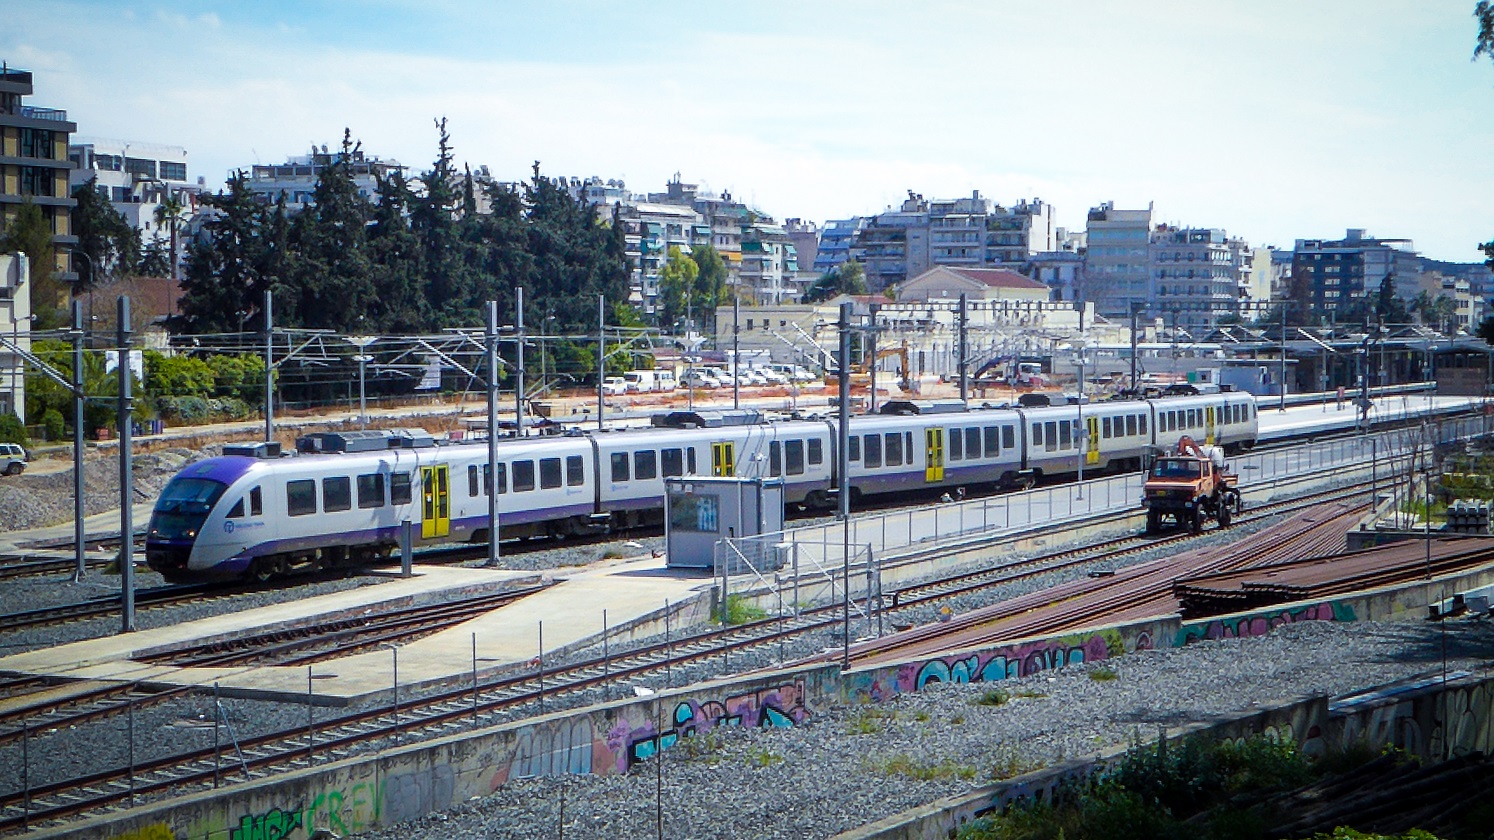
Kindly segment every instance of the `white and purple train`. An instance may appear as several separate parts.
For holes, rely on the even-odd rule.
[[[272,576],[297,569],[364,563],[390,555],[399,541],[403,520],[412,521],[417,545],[488,540],[488,485],[500,495],[499,538],[570,535],[633,527],[662,520],[665,477],[689,475],[782,477],[788,504],[829,508],[839,487],[848,485],[852,498],[978,486],[1023,486],[1043,477],[1068,477],[1083,469],[1094,474],[1138,468],[1146,456],[1186,435],[1237,451],[1255,444],[1258,427],[1255,399],[1247,393],[1229,393],[1088,404],[1083,409],[1084,436],[1076,406],[967,409],[963,403],[888,403],[881,414],[853,416],[848,433],[848,477],[836,475],[837,419],[764,421],[756,412],[677,412],[657,417],[651,429],[503,439],[490,469],[487,441],[439,444],[419,429],[310,436],[298,442],[299,456],[282,457],[265,444],[225,448],[225,454],[187,466],[166,487],[155,506],[146,540],[146,561],[169,580]]]

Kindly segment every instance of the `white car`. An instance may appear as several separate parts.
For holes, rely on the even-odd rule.
[[[25,468],[28,456],[24,448],[17,444],[11,443],[0,443],[0,474],[11,476],[21,474]]]
[[[613,396],[622,396],[628,394],[628,384],[626,379],[622,377],[613,376],[605,378],[602,388],[604,395]]]
[[[759,368],[755,372],[761,375],[767,385],[784,385],[788,384],[788,377],[778,371],[768,368]]]
[[[697,388],[712,389],[721,387],[721,382],[715,375],[707,371],[699,369],[693,369],[686,372],[681,381],[686,388]]]

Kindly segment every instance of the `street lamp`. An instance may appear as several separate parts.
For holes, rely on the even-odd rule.
[[[346,339],[349,343],[358,348],[359,353],[353,357],[359,367],[359,419],[360,429],[365,429],[367,425],[365,378],[366,364],[374,359],[366,352],[368,347],[380,339],[375,336],[351,336]]]

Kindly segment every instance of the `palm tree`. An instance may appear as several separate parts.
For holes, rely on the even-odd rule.
[[[174,309],[174,294],[179,281],[179,253],[178,230],[179,222],[187,209],[180,199],[180,193],[168,189],[161,203],[155,208],[154,218],[158,226],[166,224],[169,228],[169,247],[170,271],[168,287],[167,316],[169,320]]]

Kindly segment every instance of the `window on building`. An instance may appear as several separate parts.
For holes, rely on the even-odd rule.
[[[181,162],[161,161],[159,165],[160,171],[160,177],[163,180],[180,181],[187,181],[186,168],[186,164]]]
[[[153,179],[157,178],[157,170],[156,161],[152,160],[126,157],[124,161],[124,172],[142,178]]]

